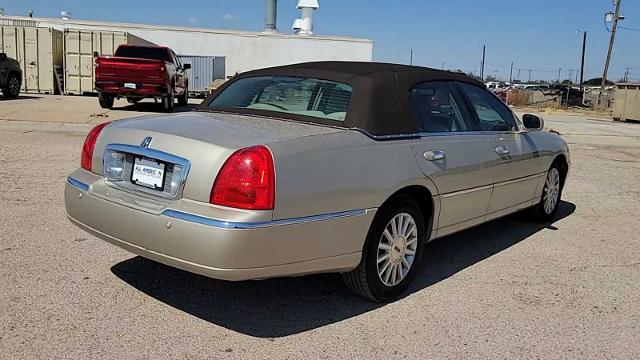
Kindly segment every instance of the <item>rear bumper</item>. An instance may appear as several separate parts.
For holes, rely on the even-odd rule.
[[[362,247],[369,227],[375,213],[375,209],[338,213],[327,216],[256,222],[236,222],[221,220],[173,209],[169,206],[154,213],[142,211],[107,199],[98,191],[93,191],[94,186],[100,188],[102,180],[97,180],[95,184],[70,176],[65,187],[65,201],[68,218],[77,226],[99,238],[133,253],[184,270],[223,280],[243,280],[285,276],[293,276],[323,272],[344,272],[355,268],[360,261]],[[110,193],[121,191],[110,187]]]
[[[124,87],[124,82],[108,81],[96,81],[95,86],[97,91],[107,94],[118,96],[150,97],[159,96],[165,96],[169,94],[169,85],[164,84],[132,82],[136,84],[136,89],[133,89]]]

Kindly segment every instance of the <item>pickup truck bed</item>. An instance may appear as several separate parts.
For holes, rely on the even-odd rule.
[[[177,97],[179,105],[186,105],[188,100],[188,80],[184,71],[190,68],[189,64],[182,65],[173,51],[165,47],[160,47],[121,45],[113,57],[96,57],[96,87],[99,92],[99,103],[104,108],[111,108],[115,99],[125,97],[130,103],[134,103],[144,98],[155,98],[161,100],[165,111],[173,111],[175,98]]]

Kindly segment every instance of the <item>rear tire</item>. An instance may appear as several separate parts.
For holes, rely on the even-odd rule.
[[[184,106],[188,105],[188,99],[189,97],[188,88],[185,88],[184,91],[183,95],[179,96],[178,99],[178,105],[180,106]]]
[[[21,82],[20,76],[14,73],[8,75],[8,77],[5,86],[2,90],[3,96],[6,98],[17,98],[20,92]]]
[[[163,109],[166,112],[171,112],[174,110],[175,102],[175,98],[173,90],[171,90],[170,94],[164,97],[163,97],[162,101]]]
[[[113,107],[114,101],[114,96],[106,94],[105,94],[101,92],[98,97],[100,106],[105,109],[110,109]]]
[[[392,300],[400,296],[408,287],[419,265],[426,238],[426,233],[423,213],[419,205],[410,196],[402,195],[392,200],[378,211],[367,235],[360,264],[351,272],[341,274],[346,285],[353,293],[377,302]]]
[[[559,162],[554,162],[551,166],[547,173],[540,201],[530,209],[530,216],[534,221],[541,222],[548,222],[552,220],[557,212],[561,198],[564,182],[562,169]]]

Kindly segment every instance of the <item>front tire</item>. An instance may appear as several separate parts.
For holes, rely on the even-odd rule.
[[[342,274],[345,283],[350,290],[360,296],[379,302],[391,300],[400,296],[408,287],[420,262],[426,237],[426,233],[422,209],[413,199],[407,196],[399,196],[380,209],[373,222],[366,238],[361,261],[357,268],[350,272]]]
[[[21,82],[20,76],[14,73],[8,76],[5,86],[2,90],[2,92],[5,98],[17,98],[20,92]]]
[[[183,95],[179,96],[178,99],[178,105],[180,106],[184,106],[188,105],[188,99],[189,97],[188,88],[185,88],[184,91]]]
[[[539,203],[531,208],[531,213],[533,220],[540,222],[548,222],[552,220],[557,212],[561,197],[563,185],[563,175],[561,168],[557,162],[555,162],[548,171],[546,177],[541,197]]]
[[[105,94],[101,92],[98,97],[100,106],[105,109],[110,109],[113,107],[114,101],[114,96],[106,94]]]

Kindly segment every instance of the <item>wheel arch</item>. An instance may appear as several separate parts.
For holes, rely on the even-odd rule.
[[[389,205],[394,200],[402,196],[407,196],[414,200],[419,205],[424,217],[424,223],[426,227],[426,233],[427,237],[426,241],[430,240],[433,227],[435,211],[435,206],[436,206],[432,192],[425,186],[421,185],[408,185],[396,191],[385,200],[379,207],[382,208]]]
[[[556,165],[558,165],[560,171],[562,186],[564,186],[565,181],[568,174],[569,168],[569,164],[566,155],[562,153],[556,156],[552,162],[551,166]]]

